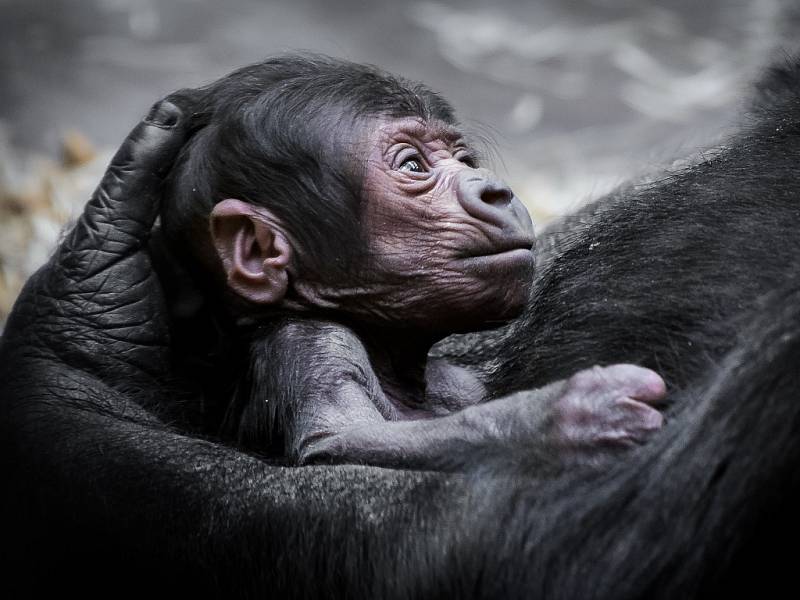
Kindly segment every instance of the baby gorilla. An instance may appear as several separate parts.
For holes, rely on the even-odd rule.
[[[599,366],[538,390],[490,400],[477,375],[428,354],[433,344],[448,334],[497,326],[520,314],[527,302],[534,273],[533,227],[527,211],[509,188],[479,164],[447,103],[430,90],[371,68],[321,57],[286,56],[241,69],[202,90],[192,92],[197,131],[182,152],[171,177],[162,219],[168,241],[224,296],[224,305],[250,337],[250,363],[227,414],[223,430],[245,447],[277,453],[297,464],[320,461],[357,462],[399,467],[459,469],[479,452],[495,452],[509,445],[527,445],[551,466],[594,461],[610,450],[639,444],[663,424],[662,414],[652,406],[665,398],[665,384],[655,372],[631,365]]]

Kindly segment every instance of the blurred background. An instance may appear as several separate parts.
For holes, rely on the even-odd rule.
[[[632,177],[708,146],[730,129],[746,97],[749,84],[768,61],[797,49],[800,14],[797,0],[508,0],[489,3],[464,0],[385,2],[377,0],[295,0],[287,3],[247,0],[0,0],[0,327],[23,281],[48,257],[65,222],[74,217],[87,198],[116,146],[154,100],[177,88],[204,84],[239,66],[286,50],[313,50],[360,62],[369,62],[437,89],[454,104],[467,127],[494,138],[498,156],[494,166],[528,205],[539,224]]]

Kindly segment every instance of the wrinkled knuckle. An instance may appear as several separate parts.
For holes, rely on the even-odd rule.
[[[108,167],[98,187],[95,192],[96,196],[106,201],[112,198],[120,197],[123,193],[123,184],[124,180],[132,171],[129,165],[125,163],[116,162]]]

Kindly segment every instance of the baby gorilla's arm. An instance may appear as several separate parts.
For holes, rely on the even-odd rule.
[[[470,406],[446,416],[416,420],[390,420],[395,412],[382,391],[360,339],[347,327],[327,321],[291,320],[281,324],[255,346],[269,353],[268,362],[285,378],[280,401],[284,403],[286,452],[298,465],[313,462],[351,462],[398,467],[432,469],[460,469],[478,453],[502,451],[504,447],[526,446],[550,467],[595,462],[612,451],[642,443],[663,424],[662,414],[650,405],[665,398],[664,383],[655,372],[628,364],[592,368],[537,390],[517,393],[500,399]],[[265,399],[251,398],[252,403]]]

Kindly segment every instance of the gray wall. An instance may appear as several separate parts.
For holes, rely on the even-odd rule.
[[[558,212],[587,194],[599,192],[628,175],[704,144],[729,122],[746,83],[777,47],[788,48],[797,21],[782,0],[617,0],[476,2],[468,0],[409,1],[299,0],[284,3],[249,0],[0,0],[0,116],[14,149],[54,152],[65,129],[77,129],[101,146],[114,146],[154,99],[176,88],[207,82],[241,65],[287,49],[308,49],[375,64],[408,77],[423,80],[452,100],[466,123],[493,134],[505,164],[505,174],[539,213]]]

